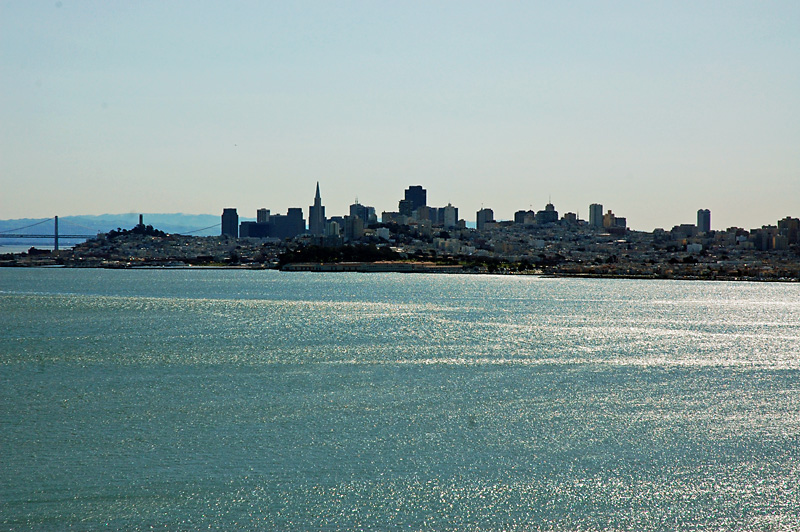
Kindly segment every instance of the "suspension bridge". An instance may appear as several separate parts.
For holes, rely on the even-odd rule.
[[[41,220],[32,224],[7,230],[0,231],[0,239],[12,239],[16,238],[25,239],[49,239],[53,241],[53,248],[55,251],[59,250],[59,240],[65,240],[86,239],[95,238],[98,233],[90,234],[59,233],[59,216],[54,217]],[[48,223],[53,221],[53,232],[48,234],[34,233],[19,233],[16,231],[21,231]],[[200,232],[220,226],[220,223],[211,226],[184,232],[179,234],[188,236]],[[80,229],[91,230],[90,228],[77,224],[72,220],[69,224]],[[142,224],[142,219],[140,215],[139,223]]]
[[[53,240],[54,251],[59,249],[59,239],[83,239],[94,238],[97,234],[59,234],[59,224],[58,215],[52,218],[48,218],[29,225],[8,230],[0,231],[0,238],[50,239]],[[42,225],[49,222],[53,222],[53,234],[47,234],[18,233],[15,231],[20,231]]]

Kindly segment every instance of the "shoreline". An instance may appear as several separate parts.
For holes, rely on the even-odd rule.
[[[778,283],[800,283],[800,278],[741,276],[718,275],[710,277],[691,275],[661,275],[654,273],[630,274],[593,273],[589,272],[577,273],[541,271],[495,271],[468,269],[458,265],[438,265],[427,263],[400,262],[396,263],[327,263],[310,265],[306,264],[280,268],[261,264],[213,265],[197,265],[185,264],[179,265],[137,264],[101,264],[89,265],[32,263],[28,264],[0,264],[0,268],[45,268],[132,270],[244,270],[257,271],[272,270],[280,272],[293,273],[303,272],[318,273],[418,273],[456,275],[491,275],[514,276],[533,276],[547,278],[576,279],[612,279],[684,281]]]

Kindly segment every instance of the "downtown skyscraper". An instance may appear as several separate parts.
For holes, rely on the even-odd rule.
[[[325,207],[322,205],[319,187],[319,182],[317,182],[316,188],[316,192],[313,205],[309,207],[309,233],[314,236],[323,236],[325,232]]]

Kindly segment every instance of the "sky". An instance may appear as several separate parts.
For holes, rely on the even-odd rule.
[[[355,199],[380,211],[394,211],[408,185],[424,185],[430,206],[456,205],[461,218],[474,221],[478,208],[493,208],[496,220],[512,219],[515,210],[540,210],[551,201],[560,213],[574,212],[586,220],[590,203],[601,203],[638,231],[695,222],[698,208],[711,209],[713,229],[762,227],[786,216],[800,217],[800,2],[791,1],[422,1],[150,1],[0,0],[0,219],[132,212],[218,214],[227,206],[250,218],[261,206],[277,213],[312,204],[317,180],[328,216],[345,214]]]

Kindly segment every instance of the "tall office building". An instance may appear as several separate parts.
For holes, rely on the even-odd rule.
[[[484,208],[476,212],[476,228],[479,230],[483,230],[488,222],[489,223],[494,222],[493,210],[488,208]]]
[[[515,212],[514,217],[514,223],[519,224],[533,224],[535,220],[535,211],[531,210],[520,210]]]
[[[239,238],[265,238],[269,237],[270,225],[269,223],[263,223],[248,221],[240,222],[239,231]]]
[[[449,203],[446,207],[443,208],[443,225],[446,229],[455,228],[457,223],[458,217],[458,210]]]
[[[316,192],[313,205],[309,207],[309,231],[311,235],[318,236],[323,236],[325,229],[325,208],[321,203],[321,199],[318,181],[316,187]]]
[[[556,211],[554,206],[552,203],[548,203],[545,207],[545,209],[537,212],[535,216],[536,222],[539,224],[554,223],[558,222],[558,211]]]
[[[423,206],[427,205],[427,192],[423,187],[419,185],[411,186],[405,190],[405,200],[410,202],[410,210],[411,212]]]
[[[269,237],[270,225],[270,210],[265,208],[261,208],[256,210],[256,222],[248,221],[241,222],[239,226],[239,238],[265,238]]]
[[[697,211],[697,228],[700,233],[706,233],[710,232],[711,228],[711,213],[709,209],[701,209]]]
[[[356,198],[356,203],[349,205],[349,215],[352,217],[356,217],[360,218],[363,222],[367,222],[368,214],[368,207],[360,204]]]
[[[306,222],[303,216],[302,209],[298,207],[288,208],[286,215],[271,215],[269,225],[269,237],[278,238],[282,240],[288,238],[292,238],[305,232],[306,226]]]
[[[374,207],[360,204],[356,198],[356,203],[350,205],[349,210],[349,215],[352,217],[357,217],[361,219],[365,226],[369,226],[371,224],[377,223],[377,216]]]
[[[344,217],[344,236],[345,240],[356,240],[364,236],[364,220],[359,216],[348,215]]]
[[[589,226],[594,227],[603,228],[603,205],[594,203],[589,205]]]
[[[415,209],[412,213],[412,217],[416,219],[418,222],[432,220],[431,215],[431,210],[428,206],[424,205]],[[434,218],[435,216],[435,208],[434,210]]]
[[[408,200],[403,199],[398,202],[398,210],[400,215],[410,217],[412,214],[413,209],[412,208],[412,203]]]
[[[603,227],[607,229],[609,228],[616,227],[617,222],[616,221],[616,217],[610,208],[607,213],[603,217]]]
[[[221,235],[225,236],[226,235],[238,238],[238,230],[239,226],[237,210],[234,208],[224,208],[221,218]]]
[[[789,244],[794,243],[800,243],[800,219],[796,218],[787,217],[778,221],[778,225],[777,225],[779,233],[787,238]]]

